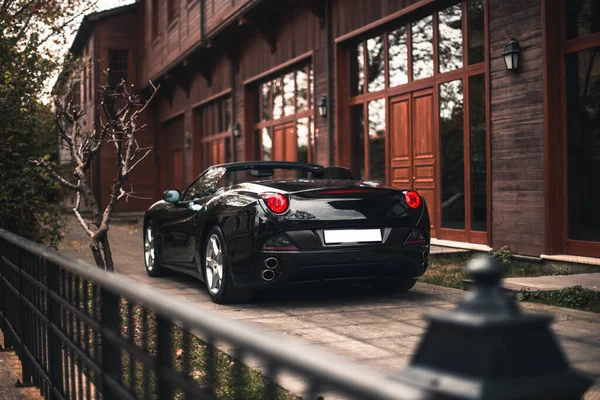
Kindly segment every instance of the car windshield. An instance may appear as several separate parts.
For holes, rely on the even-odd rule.
[[[250,182],[259,182],[273,180],[310,179],[352,179],[348,169],[337,167],[324,168],[319,167],[285,166],[272,165],[266,166],[263,165],[250,168],[231,168],[219,167],[211,168],[194,182],[186,191],[183,197],[184,202],[212,194],[219,189],[238,184]]]

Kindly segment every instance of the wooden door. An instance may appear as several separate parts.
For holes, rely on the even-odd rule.
[[[437,219],[437,202],[435,178],[434,134],[433,123],[434,118],[433,109],[433,91],[430,89],[418,92],[412,94],[412,121],[413,189],[426,199],[431,222],[431,234],[434,238],[436,234],[434,226]]]
[[[417,191],[427,202],[431,223],[431,235],[436,236],[435,225],[437,214],[435,171],[434,131],[433,126],[434,117],[433,112],[433,92],[431,88],[421,91],[391,99],[390,104],[390,142],[391,181],[393,186],[403,189],[411,189]]]

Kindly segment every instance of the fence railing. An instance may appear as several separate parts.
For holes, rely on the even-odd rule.
[[[516,305],[498,289],[501,274],[489,260],[474,266],[475,290],[466,297],[452,315],[431,318],[428,330],[408,369],[394,376],[387,376],[288,338],[263,331],[168,297],[126,278],[106,273],[0,229],[0,327],[4,334],[5,346],[16,350],[23,367],[22,385],[35,385],[46,399],[237,399],[254,398],[269,399],[318,398],[405,399],[454,398],[487,398],[483,383],[494,383],[498,389],[506,386],[506,398],[522,398],[523,390],[546,399],[549,390],[573,398],[580,397],[590,382],[570,369],[548,327],[549,319],[521,316]],[[530,363],[527,372],[507,373],[496,361],[524,351],[528,357],[543,353],[544,366]],[[482,355],[471,352],[468,360],[455,359],[459,352],[467,352],[474,341],[488,350]],[[488,340],[503,334],[515,343],[507,345]],[[293,394],[277,384],[283,379],[294,383]],[[490,347],[502,347],[504,354],[489,358]],[[465,367],[488,362],[483,371]],[[508,386],[519,388],[521,378],[528,380],[521,390],[508,390]],[[538,335],[548,340],[536,344]],[[551,383],[557,379],[561,382],[559,388]]]

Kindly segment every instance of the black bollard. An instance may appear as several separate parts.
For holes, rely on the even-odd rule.
[[[476,399],[580,399],[593,381],[571,368],[550,326],[553,317],[545,315],[523,314],[515,300],[501,289],[501,282],[507,267],[488,257],[483,257],[471,261],[466,269],[473,281],[472,288],[461,300],[455,310],[444,314],[427,316],[428,326],[420,344],[408,367],[393,375],[393,379],[400,380],[430,391],[433,398]]]

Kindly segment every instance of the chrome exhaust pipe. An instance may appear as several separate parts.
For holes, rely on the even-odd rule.
[[[424,261],[427,261],[429,256],[429,254],[428,250],[424,250],[422,254],[422,257]]]
[[[273,257],[270,257],[266,259],[264,263],[266,267],[270,269],[274,269],[277,268],[278,264],[278,260],[277,259]]]
[[[268,282],[272,281],[275,277],[275,272],[269,269],[265,270],[264,270],[261,275],[263,280],[267,282]]]

